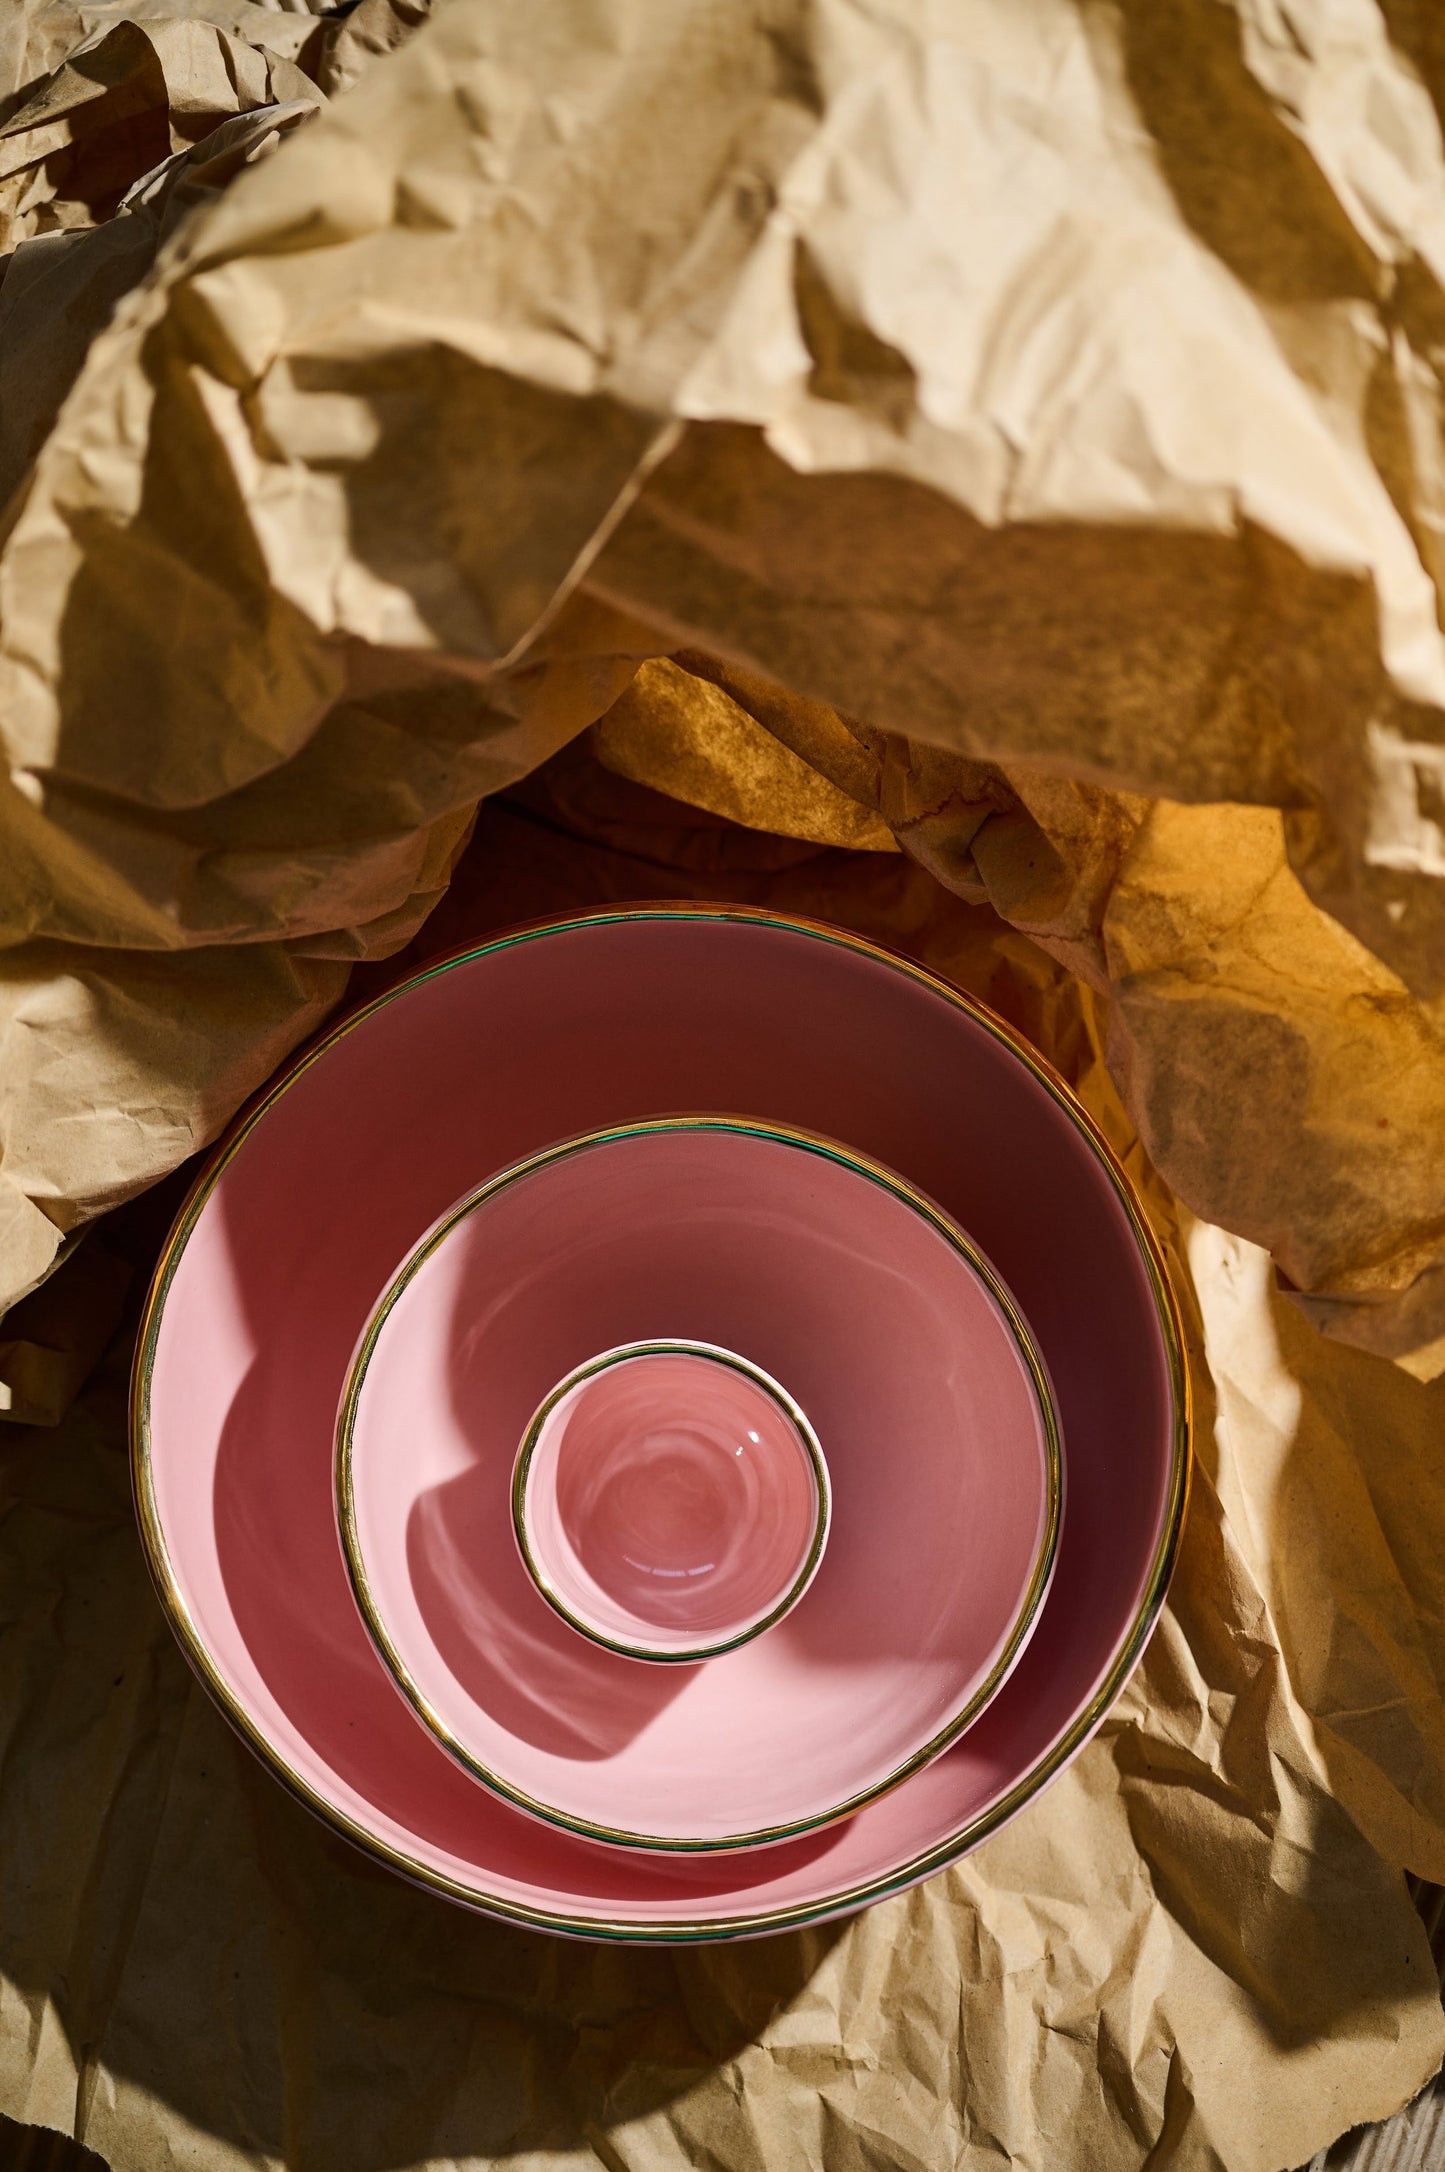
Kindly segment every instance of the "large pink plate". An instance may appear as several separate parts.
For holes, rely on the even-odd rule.
[[[157,1273],[142,1329],[134,1385],[134,1463],[142,1530],[159,1591],[190,1658],[237,1728],[301,1799],[377,1857],[422,1882],[497,1915],[577,1934],[652,1941],[745,1935],[839,1915],[927,1875],[965,1852],[1026,1802],[1085,1740],[1128,1675],[1161,1605],[1182,1519],[1188,1463],[1187,1393],[1178,1324],[1157,1249],[1117,1162],[1063,1085],[1011,1030],[934,977],[844,932],[744,910],[690,905],[609,912],[516,933],[437,965],[345,1021],[285,1073],[217,1151],[179,1219]],[[726,1855],[652,1857],[553,1830],[481,1789],[417,1724],[395,1693],[355,1613],[335,1529],[331,1475],[334,1416],[357,1336],[395,1264],[448,1204],[492,1172],[564,1137],[645,1116],[717,1107],[830,1135],[902,1173],[966,1228],[998,1267],[1030,1322],[1050,1371],[1068,1451],[1068,1496],[1052,1591],[1033,1639],[1008,1683],[956,1746],[852,1819],[804,1839]]]
[[[338,1445],[338,1509],[358,1602],[380,1650],[417,1713],[479,1779],[543,1818],[613,1844],[684,1850],[772,1845],[860,1810],[959,1736],[998,1689],[1037,1620],[1052,1564],[1060,1512],[1060,1456],[1047,1378],[1008,1294],[962,1231],[878,1164],[816,1136],[725,1117],[694,1116],[588,1135],[503,1173],[452,1209],[399,1268],[362,1340],[343,1402]],[[833,1523],[819,1572],[796,1608],[761,1637],[692,1665],[657,1667],[600,1647],[557,1616],[528,1576],[513,1534],[512,1470],[531,1415],[558,1381],[601,1351],[658,1338],[720,1346],[759,1366],[797,1401],[817,1434],[832,1485]]]

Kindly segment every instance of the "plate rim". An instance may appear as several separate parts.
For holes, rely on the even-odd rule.
[[[179,1209],[151,1277],[138,1331],[130,1394],[131,1473],[143,1551],[163,1612],[190,1665],[227,1720],[287,1791],[335,1832],[410,1881],[501,1920],[590,1940],[663,1945],[726,1941],[820,1924],[898,1893],[959,1860],[1023,1808],[1088,1741],[1132,1673],[1162,1607],[1179,1549],[1191,1478],[1193,1409],[1181,1314],[1158,1240],[1124,1164],[1061,1074],[996,1012],[937,973],[892,947],[831,923],[745,905],[689,900],[658,900],[543,917],[448,951],[317,1031],[241,1108],[210,1151]],[[615,1914],[579,1915],[525,1903],[456,1878],[394,1845],[333,1804],[285,1761],[220,1673],[191,1616],[171,1564],[154,1493],[149,1406],[151,1379],[165,1303],[187,1241],[221,1175],[270,1107],[334,1045],[379,1011],[433,978],[498,950],[589,927],[671,918],[771,927],[839,947],[901,972],[969,1017],[1022,1062],[1079,1130],[1116,1190],[1143,1258],[1167,1356],[1173,1409],[1169,1478],[1159,1538],[1132,1625],[1093,1694],[1052,1746],[999,1800],[895,1869],[815,1900],[751,1913],[664,1920]]]
[[[539,1821],[581,1838],[651,1854],[711,1856],[764,1847],[825,1830],[881,1799],[941,1754],[972,1724],[1004,1683],[1034,1630],[1051,1582],[1062,1524],[1064,1473],[1058,1408],[1041,1350],[1009,1287],[977,1242],[921,1190],[877,1159],[800,1126],[765,1119],[700,1113],[634,1119],[576,1134],[511,1163],[453,1202],[408,1250],[379,1296],[361,1332],[343,1385],[334,1435],[334,1496],[344,1562],[357,1608],[386,1671],[420,1721],[458,1763],[485,1787]],[[714,1839],[657,1836],[604,1825],[546,1803],[495,1773],[462,1742],[428,1697],[397,1648],[371,1586],[357,1524],[353,1471],[354,1432],[366,1371],[388,1318],[416,1274],[461,1223],[493,1197],[526,1177],[592,1148],[639,1136],[718,1131],[764,1139],[835,1161],[902,1201],[950,1244],[983,1285],[1023,1361],[1043,1428],[1045,1513],[1042,1530],[1000,1651],[958,1714],[874,1784],[813,1815]],[[825,1517],[798,1585],[807,1586],[822,1548]],[[829,1489],[825,1469],[822,1490],[826,1505]]]

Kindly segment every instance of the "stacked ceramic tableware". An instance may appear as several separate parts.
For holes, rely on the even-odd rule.
[[[158,1585],[194,1663],[252,1746],[324,1817],[398,1870],[490,1912],[581,1935],[664,1940],[745,1934],[838,1915],[955,1859],[1030,1797],[1086,1738],[1125,1679],[1162,1602],[1185,1499],[1188,1426],[1177,1323],[1157,1249],[1124,1174],[1063,1085],[1011,1030],[943,982],[837,929],[692,904],[612,912],[521,931],[444,962],[352,1016],[288,1071],[217,1152],[178,1222],[154,1284],[137,1365],[135,1455],[141,1517]]]

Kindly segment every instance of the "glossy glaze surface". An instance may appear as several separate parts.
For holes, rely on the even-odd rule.
[[[823,1555],[829,1517],[826,1466],[805,1417],[776,1383],[736,1355],[706,1344],[631,1343],[576,1368],[551,1392],[527,1430],[512,1481],[513,1518],[522,1558],[541,1594],[573,1625],[615,1651],[675,1663],[711,1656],[771,1627],[802,1596]]]
[[[491,1913],[582,1935],[669,1940],[746,1935],[841,1914],[938,1869],[998,1826],[1080,1747],[1125,1678],[1162,1601],[1183,1510],[1187,1464],[1187,1392],[1177,1322],[1154,1244],[1117,1163],[1057,1078],[1008,1028],[932,977],[839,931],[733,910],[689,907],[602,914],[501,940],[436,967],[335,1029],[247,1114],[215,1156],[179,1220],[151,1293],[135,1380],[135,1464],[142,1528],[162,1598],[198,1671],[246,1738],[305,1802],[385,1863]],[[724,1106],[839,1136],[911,1177],[979,1238],[1018,1296],[1043,1347],[1064,1420],[1069,1490],[1054,1585],[1038,1631],[1011,1679],[957,1746],[848,1823],[763,1851],[700,1858],[634,1855],[559,1833],[486,1794],[417,1725],[395,1693],[357,1617],[336,1538],[332,1475],[335,1410],[361,1325],[396,1260],[488,1164],[498,1169],[558,1139],[595,1126],[696,1106]]]
[[[415,1708],[479,1776],[525,1805],[600,1839],[666,1847],[753,1845],[823,1825],[891,1785],[975,1714],[1020,1651],[1045,1587],[1058,1508],[1058,1455],[1027,1347],[961,1233],[881,1170],[825,1142],[721,1120],[685,1119],[557,1149],[463,1202],[417,1248],[364,1340],[342,1417],[343,1521],[352,1546],[359,1602]],[[833,1518],[827,1550],[806,1595],[768,1634],[693,1666],[646,1667],[583,1640],[547,1607],[525,1573],[509,1532],[514,1448],[540,1392],[594,1351],[651,1334],[723,1346],[787,1383],[816,1428],[832,1480]]]

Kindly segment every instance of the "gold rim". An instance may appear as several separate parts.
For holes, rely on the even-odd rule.
[[[781,1385],[760,1367],[721,1346],[686,1339],[653,1339],[626,1344],[576,1367],[547,1395],[527,1427],[515,1465],[511,1493],[513,1528],[524,1565],[541,1596],[565,1622],[589,1641],[617,1655],[656,1664],[694,1664],[738,1648],[781,1621],[805,1594],[821,1561],[831,1516],[831,1484],[822,1450],[806,1414]],[[753,1381],[783,1411],[800,1440],[813,1477],[815,1500],[812,1534],[798,1571],[774,1606],[734,1635],[702,1645],[672,1649],[645,1647],[610,1638],[571,1609],[536,1557],[529,1533],[526,1504],[527,1482],[534,1455],[548,1417],[567,1394],[600,1372],[639,1356],[676,1354],[702,1356],[733,1369]],[[677,1128],[670,1125],[652,1125],[649,1129]]]
[[[338,1417],[335,1467],[337,1510],[347,1571],[363,1620],[385,1666],[424,1724],[463,1767],[490,1789],[544,1822],[587,1839],[654,1853],[719,1855],[819,1832],[883,1798],[946,1749],[976,1718],[1010,1671],[1037,1617],[1056,1559],[1062,1508],[1062,1460],[1056,1409],[1043,1361],[1023,1316],[990,1262],[932,1201],[879,1162],[796,1127],[731,1117],[679,1116],[605,1127],[553,1146],[499,1173],[447,1212],[408,1258],[374,1310],[349,1372]],[[449,1727],[405,1663],[385,1625],[368,1578],[356,1525],[353,1473],[354,1426],[367,1367],[389,1314],[415,1274],[464,1217],[522,1178],[601,1144],[662,1131],[718,1131],[769,1139],[846,1167],[895,1196],[934,1227],[979,1277],[998,1306],[1025,1363],[1041,1416],[1045,1439],[1046,1522],[1028,1580],[999,1656],[961,1711],[882,1779],[809,1817],[707,1839],[652,1835],[587,1820],[538,1799],[484,1764]]]
[[[793,1929],[836,1918],[903,1890],[958,1860],[1021,1810],[1082,1748],[1131,1674],[1160,1612],[1178,1551],[1189,1491],[1192,1403],[1180,1315],[1162,1253],[1134,1186],[1103,1134],[1062,1077],[1006,1021],[935,973],[879,943],[828,924],[742,906],[660,901],[531,923],[448,954],[326,1029],[241,1111],[198,1175],[167,1239],[148,1292],[131,1380],[132,1472],[143,1547],[162,1607],[195,1672],[234,1728],[291,1794],[342,1836],[413,1882],[507,1921],[590,1939],[667,1945],[732,1939]],[[489,1893],[389,1844],[332,1803],[286,1763],[221,1675],[191,1616],[175,1575],[160,1524],[154,1490],[149,1411],[152,1374],[164,1305],[186,1244],[219,1178],[269,1108],[332,1046],[408,990],[491,952],[580,928],[676,918],[772,927],[887,964],[963,1012],[1014,1055],[1070,1118],[1108,1176],[1140,1246],[1166,1351],[1173,1400],[1169,1481],[1159,1539],[1133,1621],[1100,1685],[1051,1747],[1000,1799],[914,1857],[884,1873],[813,1901],[745,1915],[700,1916],[684,1921],[568,1914]]]

